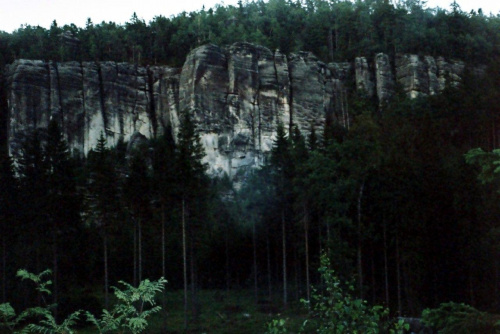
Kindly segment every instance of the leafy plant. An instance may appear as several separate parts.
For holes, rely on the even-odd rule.
[[[432,309],[425,309],[422,313],[422,323],[435,329],[441,334],[469,334],[473,333],[488,334],[500,333],[500,316],[493,315],[486,312],[482,312],[469,305],[461,303],[450,302],[441,304],[438,308]]]
[[[304,304],[311,307],[311,311],[318,333],[358,333],[375,334],[380,332],[384,326],[384,320],[389,314],[389,310],[383,307],[378,305],[370,307],[366,300],[355,298],[348,292],[354,290],[351,284],[348,286],[348,290],[344,289],[334,270],[330,268],[330,261],[326,255],[321,256],[321,265],[319,271],[325,283],[325,287],[321,293],[313,287],[312,302],[303,300]],[[389,330],[394,333],[401,332],[405,325],[397,323],[395,327]]]
[[[344,289],[339,279],[335,274],[334,270],[330,268],[330,260],[326,255],[322,255],[319,271],[324,282],[324,287],[321,291],[313,287],[311,301],[301,299],[302,303],[310,309],[310,318],[304,322],[301,332],[304,332],[305,328],[313,328],[314,332],[325,334],[348,334],[350,333],[377,334],[381,332],[388,332],[392,334],[398,334],[409,329],[409,325],[400,320],[396,323],[386,320],[389,314],[389,310],[381,306],[374,306],[370,307],[366,301],[352,297],[348,290],[353,290],[353,286],[349,285],[347,290]],[[280,333],[286,333],[285,322],[281,319],[269,322],[267,333],[271,334]]]
[[[51,274],[51,270],[46,270],[38,274],[31,273],[23,269],[17,271],[17,276],[24,280],[29,280],[36,284],[36,289],[40,294],[45,305],[42,307],[35,307],[29,308],[19,314],[18,315],[9,303],[0,304],[0,317],[2,321],[0,327],[6,328],[12,333],[32,333],[55,334],[71,334],[76,332],[72,328],[76,323],[81,311],[77,311],[71,314],[59,324],[57,322],[52,312],[53,306],[46,303],[45,295],[50,295],[52,291],[48,288],[53,282],[44,277]],[[16,331],[17,328],[22,326],[25,320],[30,319],[41,319],[36,323],[31,323],[27,325],[19,331]]]
[[[119,281],[126,288],[122,290],[113,286],[115,296],[118,300],[111,312],[105,309],[99,320],[89,312],[85,312],[87,320],[97,327],[99,333],[113,332],[118,333],[142,333],[148,325],[147,318],[151,315],[161,310],[161,306],[155,306],[155,296],[157,292],[161,292],[167,282],[163,277],[156,281],[142,280],[137,288],[125,282]],[[47,305],[44,294],[49,296],[52,292],[48,287],[53,283],[45,277],[51,274],[51,270],[46,270],[38,274],[34,274],[24,270],[19,270],[16,275],[23,280],[30,280],[36,284],[36,290],[40,292],[45,306],[41,307],[31,307],[17,315],[10,303],[0,304],[0,328],[5,328],[12,333],[70,334],[75,333],[74,327],[79,319],[82,310],[74,312],[61,322],[57,323],[52,311],[54,305]],[[25,325],[26,321],[34,321]]]
[[[17,315],[15,311],[9,303],[0,304],[0,318],[1,322],[0,324],[0,328],[6,328],[9,332],[14,333],[15,328],[17,328],[20,323],[28,316],[27,312],[22,312],[21,314]]]
[[[99,333],[104,333],[113,332],[124,333],[128,332],[136,334],[145,330],[148,324],[147,319],[149,316],[160,311],[161,307],[155,305],[155,296],[157,292],[163,291],[164,285],[167,281],[162,277],[157,281],[151,281],[147,279],[140,282],[139,286],[136,288],[126,282],[120,281],[120,283],[126,287],[122,290],[116,287],[112,287],[117,298],[118,302],[111,311],[105,310],[104,309],[100,319],[96,318],[92,313],[86,312],[87,321],[91,323],[97,327]],[[145,308],[151,306],[150,310]]]
[[[285,319],[273,319],[272,321],[267,324],[267,329],[266,333],[271,334],[283,334],[288,333],[287,329],[285,325],[286,321]]]

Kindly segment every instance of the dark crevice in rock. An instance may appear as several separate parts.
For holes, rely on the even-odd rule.
[[[154,90],[154,74],[152,70],[148,66],[147,71],[147,83],[148,105],[148,113],[154,138],[158,137],[157,136],[157,132],[158,124],[156,116]]]
[[[52,66],[54,67],[55,73],[56,79],[55,77],[57,95],[58,99],[57,104],[58,102],[58,111],[57,115],[51,115],[53,118],[53,116],[57,116],[61,129],[65,129],[64,118],[65,120],[64,113],[62,99],[62,94],[60,78],[59,72],[58,63],[54,62],[52,62]]]
[[[80,62],[80,66],[81,88],[82,110],[81,120],[83,125],[82,134],[83,132],[81,147],[85,147],[85,135],[88,131],[87,126],[88,128],[87,115],[87,110],[86,101],[85,88],[84,79],[85,81],[84,74],[83,64],[84,63]],[[80,152],[80,154],[84,154],[86,152]]]
[[[105,97],[104,86],[102,72],[101,64],[98,62],[96,62],[97,68],[98,77],[99,91],[100,105],[101,109],[101,113],[103,121],[104,129],[102,130],[106,131],[108,128],[108,119],[106,114]]]
[[[293,86],[294,82],[293,79],[292,70],[290,66],[288,66],[288,73],[289,93],[289,125],[288,123],[289,129],[289,133],[291,134],[293,129],[294,117],[294,90]],[[285,58],[287,59],[287,63],[290,64],[290,60],[288,56]],[[286,126],[285,123],[284,126]]]
[[[6,81],[4,77],[4,70],[0,68],[0,153],[8,152],[8,144],[9,130],[8,123],[9,117],[7,97]]]
[[[47,82],[48,86],[47,93],[48,99],[47,97],[48,104],[47,102],[48,119],[52,118],[51,117],[52,110],[51,109],[52,104],[53,106],[52,96],[52,92],[53,88],[52,85],[52,81],[50,65],[50,61],[45,61],[45,66],[44,66],[47,73]],[[35,118],[34,116],[35,122],[37,120],[36,113],[34,112]],[[34,129],[37,129],[37,124],[35,123],[35,125]]]

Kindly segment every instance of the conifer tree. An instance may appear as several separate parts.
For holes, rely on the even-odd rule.
[[[28,267],[33,267],[40,272],[42,267],[42,256],[44,249],[46,238],[45,233],[50,230],[47,220],[47,198],[48,200],[47,174],[40,132],[36,129],[26,135],[22,144],[20,156],[17,162],[17,170],[20,182],[22,212],[23,216],[21,220],[23,225],[21,236],[24,243],[32,246],[24,248],[23,258],[29,263],[24,263]]]
[[[291,184],[289,183],[291,175],[290,166],[291,161],[290,148],[290,143],[282,123],[278,123],[277,128],[277,132],[271,152],[271,168],[272,168],[274,184],[276,193],[277,205],[279,209],[281,221],[282,243],[282,262],[283,284],[283,302],[285,309],[288,304],[287,277],[287,234],[286,213],[289,208],[289,202]]]
[[[1,238],[0,243],[2,258],[1,262],[2,274],[2,290],[1,294],[3,303],[7,303],[7,297],[8,285],[7,278],[8,276],[7,259],[13,257],[13,254],[8,254],[9,249],[11,253],[12,245],[13,233],[18,217],[18,195],[19,187],[14,171],[13,160],[7,152],[2,152],[0,158],[0,234]],[[11,245],[8,250],[7,246],[7,241]]]
[[[118,204],[117,177],[110,150],[106,146],[106,140],[102,131],[95,149],[89,153],[90,185],[89,183],[90,203],[90,208],[93,214],[93,217],[102,237],[103,247],[104,278],[105,306],[107,310],[109,304],[109,270],[108,255],[109,237],[110,231],[118,211]]]
[[[149,196],[150,192],[150,181],[148,173],[148,168],[144,157],[140,151],[135,151],[132,155],[129,168],[129,173],[125,185],[125,195],[128,208],[134,224],[134,237],[136,234],[134,249],[137,249],[137,254],[134,254],[134,258],[138,260],[133,262],[138,264],[134,271],[134,276],[139,282],[142,281],[143,262],[142,249],[142,226],[144,221],[146,221],[150,204],[150,200]]]
[[[190,114],[189,111],[185,111],[182,118],[179,130],[176,154],[176,169],[178,173],[178,178],[179,192],[181,200],[182,224],[183,263],[184,283],[185,328],[187,326],[187,251],[187,235],[189,232],[190,240],[190,266],[191,286],[193,302],[193,314],[196,318],[198,312],[195,276],[195,264],[194,243],[196,236],[194,221],[195,211],[191,209],[197,204],[198,214],[202,214],[202,202],[205,190],[208,184],[205,172],[206,166],[202,161],[205,154],[200,138]]]
[[[47,189],[48,193],[47,202],[47,216],[50,226],[52,245],[53,289],[53,294],[54,304],[58,305],[59,283],[59,236],[69,237],[69,232],[73,230],[78,223],[80,215],[80,203],[76,188],[75,177],[67,143],[64,139],[56,120],[51,120],[48,127],[47,140],[44,151],[44,164],[47,170]]]

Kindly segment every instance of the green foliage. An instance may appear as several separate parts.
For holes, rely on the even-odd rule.
[[[14,330],[28,317],[28,313],[26,311],[21,313],[18,316],[12,306],[8,303],[0,304],[0,318],[1,322],[0,324],[0,328],[4,328],[12,333],[16,333]]]
[[[137,288],[125,282],[119,281],[126,288],[122,290],[113,286],[117,300],[112,311],[104,310],[100,320],[89,312],[85,312],[88,321],[97,327],[100,334],[109,332],[122,333],[129,332],[134,334],[143,332],[148,325],[147,318],[161,310],[161,306],[155,306],[155,295],[163,290],[167,282],[163,277],[156,281],[142,280]],[[79,310],[70,314],[62,322],[58,323],[53,313],[54,305],[48,305],[29,308],[17,315],[10,303],[2,303],[0,307],[0,328],[5,328],[13,333],[69,334],[75,333],[74,327],[83,311]],[[51,274],[51,270],[46,270],[38,274],[31,273],[24,269],[18,271],[17,276],[24,280],[32,281],[39,293],[50,295],[51,291],[48,287],[53,283],[45,277]]]
[[[425,309],[422,313],[422,321],[425,325],[433,328],[441,334],[491,334],[500,333],[500,316],[482,312],[469,305],[462,303],[449,302],[441,304],[438,308],[432,309]]]
[[[480,165],[481,171],[478,176],[479,180],[484,183],[490,183],[494,181],[497,176],[500,172],[500,149],[495,149],[490,152],[486,152],[481,148],[472,149],[465,154],[465,159],[467,163],[471,164]]]
[[[285,323],[286,325],[286,320],[284,319],[273,319],[272,321],[267,324],[267,329],[266,333],[269,334],[281,334],[288,333],[288,331],[286,328]]]
[[[310,310],[310,318],[304,322],[301,332],[313,330],[318,333],[331,334],[358,333],[375,334],[383,332],[396,333],[403,333],[403,331],[409,329],[409,325],[405,323],[401,320],[396,323],[392,323],[386,319],[389,314],[389,310],[381,306],[369,306],[366,300],[355,298],[348,292],[354,290],[352,285],[347,284],[347,290],[331,268],[330,261],[324,253],[321,257],[321,264],[319,271],[324,284],[322,289],[312,288],[312,298],[310,301],[302,299],[302,303]],[[281,319],[269,322],[267,333],[286,333],[285,320]]]
[[[28,280],[34,283],[36,290],[40,293],[45,304],[43,307],[31,307],[18,314],[15,311],[9,303],[0,304],[0,317],[2,320],[0,327],[6,328],[13,333],[31,333],[54,334],[70,334],[75,333],[73,328],[77,322],[81,311],[77,311],[72,313],[65,319],[61,323],[57,323],[55,316],[53,313],[54,305],[48,305],[45,301],[44,294],[50,295],[52,291],[48,288],[53,282],[45,277],[52,273],[49,269],[37,274],[31,273],[23,269],[18,271],[17,276],[24,280]],[[25,323],[29,318],[30,322],[26,326]],[[20,332],[15,330],[21,326]]]
[[[200,45],[210,43],[225,45],[241,41],[252,42],[287,53],[302,50],[310,51],[325,61],[352,59],[356,56],[367,56],[381,51],[391,55],[398,53],[420,53],[452,57],[459,55],[473,61],[483,61],[498,53],[499,37],[499,16],[486,16],[481,12],[464,13],[459,6],[451,6],[450,10],[426,8],[424,1],[408,1],[395,4],[387,1],[333,1],[321,0],[297,1],[274,0],[270,1],[245,1],[236,6],[217,5],[213,8],[188,13],[184,12],[168,18],[160,15],[148,23],[134,15],[123,26],[109,21],[95,24],[89,19],[85,27],[70,25],[60,26],[54,21],[49,30],[38,26],[25,25],[11,34],[0,33],[0,64],[23,58],[62,61],[72,60],[125,61],[144,64],[165,63],[181,66],[188,52]],[[78,38],[81,45],[76,45],[61,36]]]
[[[370,307],[366,300],[352,297],[349,291],[354,291],[353,287],[350,284],[346,289],[335,274],[334,270],[330,268],[330,261],[326,255],[322,255],[319,271],[324,282],[324,288],[320,291],[314,287],[311,301],[302,300],[306,306],[310,307],[312,318],[312,322],[318,333],[363,333],[372,334],[379,333],[383,328],[385,320],[389,314],[389,310],[377,305]]]
[[[32,308],[30,312],[32,316],[41,317],[38,323],[32,323],[27,325],[25,330],[30,333],[53,334],[72,334],[76,332],[73,328],[76,325],[80,315],[81,311],[77,311],[72,313],[58,325],[55,318],[51,311],[47,308],[37,307],[39,308]]]
[[[99,333],[117,332],[120,333],[140,333],[144,331],[148,325],[147,318],[161,310],[161,306],[155,306],[155,296],[158,292],[162,292],[167,282],[163,277],[156,281],[151,281],[148,279],[141,281],[137,288],[121,280],[120,283],[125,286],[123,290],[113,286],[115,296],[118,300],[111,311],[105,310],[99,319],[89,312],[86,312],[87,321],[95,325]],[[152,308],[146,309],[147,306]]]
[[[50,280],[45,280],[44,276],[48,276],[52,274],[52,271],[48,269],[38,274],[31,273],[24,269],[22,269],[17,272],[17,276],[23,280],[29,280],[35,283],[36,285],[36,290],[40,292],[41,293],[45,293],[49,295],[51,294],[51,290],[48,289],[48,286],[52,285],[52,281]]]

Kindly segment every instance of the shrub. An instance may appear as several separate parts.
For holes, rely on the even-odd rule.
[[[312,301],[302,300],[300,301],[310,309],[310,315],[309,319],[305,321],[300,332],[307,330],[313,330],[318,333],[331,334],[348,334],[352,333],[377,334],[382,332],[397,333],[402,333],[404,329],[408,330],[410,327],[401,320],[396,323],[387,320],[389,310],[379,306],[369,306],[367,301],[355,298],[348,292],[353,290],[353,286],[348,286],[347,291],[342,285],[338,278],[330,267],[330,261],[326,255],[321,256],[321,264],[319,271],[324,282],[324,288],[320,291],[314,287],[312,290]],[[275,320],[268,324],[267,333],[271,334],[282,333],[286,333],[285,322],[281,319]]]
[[[119,281],[124,286],[123,290],[113,287],[115,296],[118,300],[111,311],[104,310],[100,320],[91,313],[86,311],[86,320],[96,326],[99,333],[131,333],[135,334],[143,332],[148,326],[147,318],[152,314],[160,311],[161,307],[155,305],[155,296],[157,292],[161,292],[167,282],[163,277],[156,281],[147,280],[141,281],[137,288],[125,282]],[[17,314],[9,303],[0,304],[0,328],[4,328],[13,333],[71,334],[75,333],[74,327],[83,311],[79,310],[68,315],[61,323],[57,323],[52,311],[54,305],[48,305],[44,297],[51,294],[49,286],[53,283],[45,277],[51,274],[50,269],[35,275],[25,270],[19,270],[17,276],[23,280],[27,279],[35,283],[36,289],[41,295],[45,305],[41,307],[34,307]]]
[[[433,328],[441,334],[490,334],[500,333],[500,316],[490,314],[486,312],[482,312],[469,305],[462,303],[449,302],[441,304],[438,308],[432,309],[425,309],[422,313],[422,321],[425,325]]]

